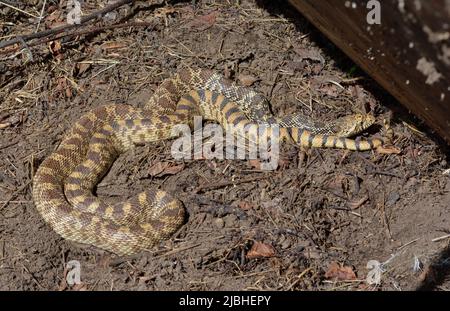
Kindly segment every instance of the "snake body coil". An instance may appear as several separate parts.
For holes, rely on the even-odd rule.
[[[120,255],[131,254],[148,249],[172,235],[184,223],[184,209],[181,202],[163,190],[147,191],[139,194],[127,201],[111,204],[104,202],[93,195],[94,188],[120,154],[138,144],[171,138],[171,128],[176,124],[190,123],[193,115],[200,114],[206,119],[217,121],[227,129],[231,126],[242,130],[255,125],[276,123],[281,125],[279,139],[292,141],[301,146],[343,148],[353,150],[366,150],[378,147],[384,142],[380,139],[364,140],[353,140],[346,137],[364,129],[373,122],[373,116],[355,115],[345,117],[325,126],[307,120],[299,115],[276,120],[270,113],[267,102],[262,96],[247,88],[238,87],[214,72],[206,70],[184,69],[172,78],[165,80],[155,92],[143,110],[127,105],[104,105],[82,116],[68,132],[57,149],[41,164],[34,177],[33,184],[33,196],[37,209],[48,224],[60,235],[69,240],[93,245]]]

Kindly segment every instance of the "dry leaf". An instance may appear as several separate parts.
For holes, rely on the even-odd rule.
[[[336,85],[332,84],[328,84],[324,85],[318,90],[322,93],[330,97],[338,97],[340,94],[342,89],[338,89],[338,88]]]
[[[53,23],[48,27],[52,29],[54,28],[57,28],[67,25],[67,22],[64,20],[60,20],[62,21],[57,21]]]
[[[425,282],[428,283],[435,283],[438,276],[436,269],[431,266],[426,266],[428,267],[425,267],[418,277],[418,280],[423,283]]]
[[[237,206],[243,210],[247,211],[248,210],[253,209],[255,207],[254,204],[251,203],[247,201],[239,201],[237,205]]]
[[[312,74],[316,75],[320,74],[323,68],[323,64],[321,63],[317,63],[319,64],[315,64],[311,66],[311,70]]]
[[[90,67],[91,69],[91,64],[89,63],[77,63],[75,67],[76,69],[77,75],[80,75],[87,71]]]
[[[151,166],[148,172],[150,176],[155,177],[161,177],[165,175],[173,175],[179,172],[184,169],[184,164],[176,165],[171,166],[169,162],[158,162]]]
[[[249,164],[254,168],[258,170],[261,170],[261,162],[257,159],[251,159],[250,161],[249,159]]]
[[[251,75],[247,75],[239,74],[238,76],[238,80],[243,84],[241,85],[248,86],[246,87],[253,85],[256,81],[260,80],[259,79]]]
[[[81,284],[75,284],[72,288],[73,291],[87,291],[87,285],[83,283],[79,283]]]
[[[70,88],[66,88],[65,91],[66,98],[70,98],[74,95],[73,94]]]
[[[168,16],[169,15],[176,13],[178,11],[174,8],[168,7],[164,7],[155,11],[154,16],[157,17],[164,17],[164,18]]]
[[[351,200],[347,203],[350,209],[355,210],[353,209],[358,209],[360,207],[369,199],[368,195],[364,195],[362,198],[358,199],[353,199]]]
[[[345,192],[347,179],[345,175],[341,174],[339,174],[334,178],[327,183],[325,187],[327,190],[336,195],[340,197],[345,197]]]
[[[23,114],[25,113],[16,113],[18,114],[8,115],[4,117],[0,116],[0,129],[2,129],[15,125],[17,125],[24,122],[26,119],[26,115]]]
[[[60,291],[64,291],[66,290],[68,286],[66,281],[64,278],[60,283],[57,290]]]
[[[202,159],[205,160],[205,163],[208,168],[214,171],[218,168],[218,163],[212,160]]]
[[[70,85],[65,77],[59,77],[57,80],[57,84],[55,89],[60,93],[64,93],[66,98],[71,98],[73,94],[72,95],[72,91]]]
[[[196,19],[186,25],[190,28],[195,28],[200,31],[206,30],[215,24],[217,15],[218,15],[218,11],[214,11],[210,13],[209,14],[197,17]]]
[[[302,71],[307,65],[306,61],[301,60],[299,61],[291,61],[286,64],[287,68],[289,68],[292,73],[293,73],[296,71]]]
[[[347,266],[342,266],[336,262],[333,262],[329,265],[328,270],[325,274],[325,278],[330,279],[335,279],[341,281],[350,280],[354,280],[357,278],[355,273],[352,268],[353,267]]]
[[[106,42],[101,45],[101,47],[102,49],[107,50],[123,48],[128,46],[128,44],[123,42]]]
[[[156,163],[150,167],[148,171],[149,175],[153,177],[157,176],[163,172],[164,170],[169,164],[168,162],[158,162]]]
[[[401,149],[398,148],[394,146],[390,145],[385,145],[387,146],[380,146],[376,148],[376,151],[381,154],[397,154],[401,153]]]
[[[44,21],[45,26],[52,29],[55,28],[66,25],[67,23],[65,14],[61,11],[57,9],[45,18],[45,23]],[[51,9],[50,6],[49,9]]]
[[[262,202],[261,203],[261,204],[264,208],[268,210],[273,209],[278,209],[282,204],[283,199],[280,197],[275,197],[274,199],[270,200],[266,200]]]
[[[52,55],[58,59],[62,58],[61,57],[61,42],[58,40],[54,41],[49,42],[48,47]]]
[[[291,162],[291,160],[288,156],[284,155],[280,155],[278,161],[278,165],[281,169],[286,168],[288,167]]]
[[[250,250],[247,254],[246,257],[249,259],[259,258],[263,257],[267,258],[268,257],[273,257],[275,254],[275,249],[271,245],[259,242],[254,242],[251,249]]]
[[[153,279],[155,277],[149,276],[141,276],[143,277],[139,277],[138,280],[138,284],[142,285],[143,284],[144,284],[149,281]]]
[[[185,166],[184,164],[179,164],[181,165],[177,165],[169,166],[163,171],[161,176],[166,175],[173,175],[178,173],[183,170]]]
[[[301,60],[308,59],[314,61],[320,62],[322,64],[326,63],[324,58],[321,54],[319,50],[312,48],[295,47],[294,50],[299,56],[300,56]]]

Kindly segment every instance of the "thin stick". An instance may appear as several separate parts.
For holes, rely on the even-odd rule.
[[[18,38],[23,46],[23,49],[28,52],[29,60],[32,61],[33,61],[33,56],[31,50],[30,50],[28,45],[27,44],[23,39],[22,37],[18,37]]]
[[[44,38],[40,40],[28,44],[28,47],[33,47],[42,44],[49,43],[47,42],[58,40],[65,37],[78,36],[99,32],[107,30],[119,28],[134,27],[145,27],[154,25],[150,22],[132,22],[126,23],[106,26],[100,27],[96,27],[84,30],[67,33],[62,34],[58,36],[49,38]],[[20,49],[20,46],[19,48],[6,51],[0,51],[0,55],[10,53]]]
[[[21,192],[32,182],[30,181],[27,182],[21,186],[12,194],[10,196],[7,200],[5,200],[3,205],[1,206],[0,207],[0,211],[5,207]]]
[[[196,244],[184,247],[173,249],[172,250],[157,256],[153,257],[153,259],[157,259],[157,258],[169,256],[179,252],[194,248],[199,246],[203,244],[201,243],[196,243]]]
[[[251,182],[260,180],[265,179],[268,177],[266,176],[258,176],[256,177],[255,177],[244,179],[233,181],[228,181],[220,182],[213,184],[208,183],[208,184],[201,185],[194,190],[194,194],[204,190],[211,190],[220,188],[232,185],[234,185]]]
[[[2,1],[0,1],[0,4],[2,4],[12,9],[20,12],[27,15],[35,18],[39,18],[39,17],[33,14],[27,12],[11,5]]]
[[[435,242],[440,241],[445,239],[450,238],[450,234],[449,234],[436,238],[432,239],[432,242]]]
[[[46,4],[46,0],[44,0],[42,8],[40,14],[37,27],[36,26],[35,34],[38,31],[43,17],[44,11]]]
[[[76,27],[89,21],[97,18],[107,13],[116,9],[121,6],[136,1],[134,0],[118,0],[118,1],[100,10],[94,12],[86,16],[82,17],[79,24],[66,24],[55,28],[21,36],[25,41],[26,41],[38,38],[47,37],[47,36],[57,34],[62,32]],[[0,49],[5,47],[19,43],[20,39],[16,37],[16,38],[6,41],[0,43]],[[39,17],[33,16],[37,18]]]

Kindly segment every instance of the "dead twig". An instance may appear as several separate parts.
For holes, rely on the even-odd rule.
[[[59,36],[50,38],[44,38],[35,42],[28,44],[27,47],[28,48],[42,44],[49,43],[47,42],[58,40],[65,37],[77,36],[86,35],[113,29],[129,27],[145,27],[154,25],[150,22],[130,22],[132,23],[127,23],[112,25],[96,27],[88,29],[69,33],[65,33]],[[8,53],[13,52],[19,49],[19,48],[11,50],[5,51],[0,51],[0,54],[4,54]],[[31,51],[28,52],[31,53]]]
[[[17,11],[34,18],[38,18],[39,17],[35,15],[20,9],[14,6],[3,1],[0,1],[0,5],[1,4],[10,8]]]
[[[112,25],[96,27],[89,29],[62,35],[56,38],[49,39],[44,42],[38,42],[41,43],[45,43],[63,38],[63,37],[72,36],[78,36],[83,35],[90,34],[107,30],[130,27],[144,27],[151,26],[154,24],[151,22],[129,22],[131,23],[127,23]],[[34,46],[36,44],[34,44],[30,46]]]
[[[29,47],[25,41],[22,37],[18,37],[19,40],[23,46],[23,48],[26,52],[27,50],[28,56],[30,61],[33,61],[33,56],[31,51]]]
[[[18,139],[14,141],[0,146],[0,150],[5,149],[14,145],[20,142],[22,140]],[[1,130],[1,125],[0,128]]]
[[[0,205],[0,211],[7,206],[10,202],[12,200],[21,192],[32,182],[30,181],[28,181],[28,182],[19,187],[7,200],[6,199],[4,203],[1,207]]]
[[[38,32],[17,37],[13,39],[1,42],[0,43],[0,49],[16,44],[20,43],[22,40],[27,41],[34,39],[45,37],[52,35],[58,34],[65,31],[72,29],[84,24],[89,21],[96,19],[102,16],[107,13],[112,11],[124,5],[135,1],[133,0],[119,0],[111,4],[86,16],[82,17],[80,20],[80,24],[67,24],[51,29]],[[40,17],[34,16],[38,19]]]
[[[389,172],[379,171],[370,171],[370,174],[378,175],[382,175],[391,177],[395,177],[401,179],[403,179],[403,177],[397,174]]]
[[[46,0],[44,0],[41,10],[40,15],[38,21],[38,23],[36,27],[35,33],[38,32],[41,22],[43,17],[46,4]]]
[[[32,279],[40,289],[44,289],[44,288],[39,282],[35,276],[34,273],[33,273],[23,264],[21,264],[23,269],[30,275]]]
[[[233,181],[228,181],[213,183],[209,183],[201,185],[194,190],[194,194],[204,190],[212,190],[217,189],[228,186],[251,182],[261,180],[267,178],[267,176],[258,176],[256,177],[252,177],[250,178]]]
[[[437,238],[435,238],[430,241],[435,242],[436,242],[446,239],[450,238],[450,234],[448,234]]]

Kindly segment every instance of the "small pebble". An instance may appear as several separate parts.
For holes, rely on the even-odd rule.
[[[393,205],[400,199],[400,195],[396,192],[391,192],[388,197],[385,204],[388,207]]]
[[[233,214],[230,214],[226,216],[225,215],[224,220],[226,227],[235,227],[237,224],[238,220],[237,216]]]
[[[286,249],[290,247],[291,245],[291,243],[289,239],[285,239],[281,244],[281,248],[284,249]]]
[[[216,218],[214,222],[216,226],[220,229],[224,227],[225,223],[223,219],[221,218]]]

